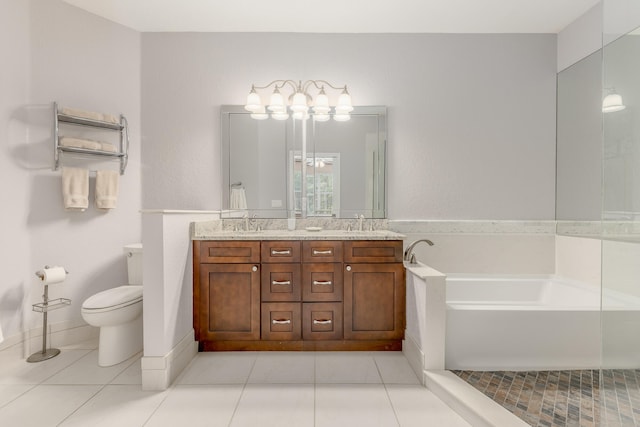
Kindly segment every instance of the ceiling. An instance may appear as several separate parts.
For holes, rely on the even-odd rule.
[[[110,20],[142,32],[301,32],[324,33],[557,33],[600,1],[598,0],[326,0],[319,1],[297,0],[62,0],[68,3]]]

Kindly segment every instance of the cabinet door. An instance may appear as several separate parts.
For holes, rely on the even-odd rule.
[[[364,340],[387,339],[403,339],[405,324],[405,271],[402,263],[385,263],[355,264],[345,264],[344,281],[344,339]]]
[[[199,296],[196,302],[199,313],[197,340],[201,341],[222,340],[260,340],[260,275],[259,266],[255,264],[200,264]]]

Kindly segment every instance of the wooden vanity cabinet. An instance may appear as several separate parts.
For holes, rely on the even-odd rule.
[[[312,240],[290,241],[233,241],[194,241],[194,326],[200,351],[233,350],[401,350],[405,324],[405,280],[401,241],[334,241]]]

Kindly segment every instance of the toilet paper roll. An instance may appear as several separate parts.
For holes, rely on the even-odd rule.
[[[42,270],[42,276],[40,276],[43,284],[52,284],[59,283],[64,281],[66,277],[66,271],[64,267],[55,266],[47,268]]]

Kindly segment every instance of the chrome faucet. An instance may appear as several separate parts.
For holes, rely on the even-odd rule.
[[[250,225],[249,224],[249,218],[248,214],[246,214],[243,216],[244,222],[244,231],[247,231],[248,233]]]
[[[355,214],[356,219],[358,219],[358,229],[361,233],[363,230],[363,228],[364,214],[359,214],[361,215]]]
[[[415,258],[415,254],[413,254],[413,250],[416,245],[421,242],[426,242],[429,246],[433,246],[434,244],[433,242],[427,239],[419,239],[409,244],[405,251],[404,252],[403,260],[405,261],[409,261],[410,264],[417,264],[417,262]]]

